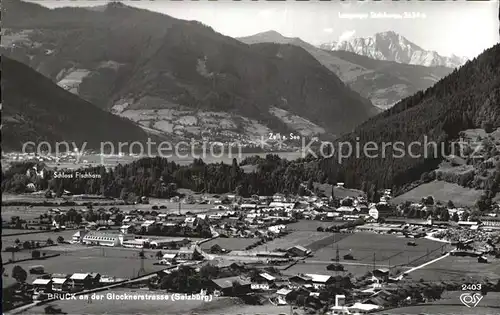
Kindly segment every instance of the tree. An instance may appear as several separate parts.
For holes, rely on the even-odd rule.
[[[21,266],[17,265],[13,268],[12,273],[12,277],[18,282],[23,283],[26,281],[27,277],[27,273]]]
[[[48,238],[46,242],[46,244],[50,246],[54,244],[53,240],[50,238]]]
[[[32,258],[37,259],[41,257],[41,254],[39,250],[33,250],[31,254],[32,254]]]
[[[156,253],[156,257],[160,260],[163,256],[163,254],[161,250]]]
[[[462,215],[462,219],[463,221],[467,221],[470,215],[469,212],[464,212]]]
[[[454,209],[455,208],[454,204],[450,199],[447,204],[448,209]]]
[[[57,242],[59,243],[63,243],[64,242],[64,238],[62,236],[58,236],[57,238]]]
[[[452,215],[452,219],[454,222],[458,222],[460,220],[457,212],[456,212]]]
[[[311,178],[310,177],[307,183],[307,189],[311,191],[312,191],[314,187],[313,183],[313,179]]]
[[[440,219],[443,221],[449,221],[450,217],[448,210],[448,209],[443,208],[445,209],[443,209],[441,210],[440,215]]]
[[[47,190],[45,193],[45,195],[44,195],[46,199],[51,199],[52,197],[52,192],[51,190]]]
[[[422,200],[425,205],[434,205],[434,198],[431,196],[427,196],[429,197],[423,198],[423,200]]]
[[[16,237],[15,244],[18,245],[20,244],[20,240],[17,238]]]
[[[493,125],[492,123],[488,121],[484,121],[482,124],[482,129],[484,129],[486,133],[492,133],[494,130]]]
[[[29,241],[25,241],[23,244],[23,248],[26,249],[31,249],[31,243]]]

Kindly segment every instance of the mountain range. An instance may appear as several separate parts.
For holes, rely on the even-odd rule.
[[[248,45],[219,33],[197,21],[178,20],[167,15],[126,6],[120,3],[111,3],[99,9],[75,8],[49,9],[36,4],[10,0],[2,4],[9,13],[3,17],[2,53],[26,64],[71,92],[103,109],[136,121],[148,129],[187,138],[208,134],[213,139],[256,139],[258,135],[267,135],[273,132],[295,132],[305,135],[325,134],[334,137],[353,130],[356,125],[379,112],[377,107],[344,84],[337,75],[326,68],[301,47],[268,43]]]
[[[80,149],[85,142],[85,149],[100,149],[101,142],[109,141],[116,145],[120,142],[147,141],[148,135],[144,130],[128,120],[117,116],[103,110],[65,90],[24,64],[6,57],[2,56],[1,64],[2,68],[2,76],[1,81],[3,96],[2,105],[2,150],[17,150],[22,149],[24,143],[33,142],[37,145],[44,141],[48,142],[54,151],[56,142],[66,141],[72,150],[73,143]]]
[[[448,74],[452,72],[452,68],[437,66],[426,67],[426,66],[404,64],[392,61],[378,60],[357,54],[344,51],[327,51],[314,46],[298,38],[292,38],[286,37],[275,31],[269,31],[238,39],[246,44],[269,43],[289,44],[300,47],[307,51],[325,67],[337,75],[351,88],[372,101],[372,103],[382,109],[386,109],[402,99],[431,86]]]
[[[354,142],[362,148],[366,143],[373,142],[379,145],[378,158],[372,158],[372,154],[346,158],[339,164],[337,158],[326,158],[320,162],[322,170],[333,180],[345,181],[347,185],[354,187],[365,187],[368,182],[377,187],[401,187],[407,184],[421,179],[425,173],[435,170],[447,154],[453,153],[457,154],[457,144],[461,133],[466,130],[479,128],[494,130],[500,126],[500,54],[500,44],[497,44],[450,74],[431,87],[399,102],[391,108],[361,124],[351,133],[345,135],[338,141]],[[488,136],[481,144],[489,148],[484,165],[475,170],[482,181],[499,174],[488,169],[495,166],[494,160],[487,160],[489,156],[499,156],[496,146]],[[470,160],[471,165],[484,161],[472,158]],[[402,143],[403,153],[393,144]],[[379,148],[383,148],[385,158],[379,158],[383,155]],[[489,187],[494,183],[489,179]],[[388,147],[382,146],[389,143]]]
[[[430,67],[431,66],[442,66],[452,68],[457,68],[464,64],[468,59],[454,55],[448,57],[439,55],[437,52],[423,49],[403,36],[392,31],[386,32],[378,33],[372,36],[363,38],[354,38],[337,42],[324,43],[319,46],[322,49],[333,51],[347,51],[351,52],[378,60],[394,61],[400,63],[418,65]]]

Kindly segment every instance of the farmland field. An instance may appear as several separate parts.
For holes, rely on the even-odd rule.
[[[107,299],[99,300],[95,300],[91,303],[87,303],[87,300],[67,301],[58,301],[51,304],[61,308],[64,313],[71,314],[146,314],[157,315],[170,314],[174,315],[179,314],[243,314],[276,314],[286,312],[290,310],[289,306],[283,307],[276,307],[270,304],[264,305],[245,305],[238,299],[227,297],[218,297],[209,302],[192,300],[190,301],[164,301],[113,300]],[[138,295],[163,295],[170,296],[170,294],[161,291],[133,290],[118,289],[99,293],[105,297],[107,293]],[[29,309],[21,314],[44,314],[44,306],[40,306]]]
[[[259,241],[259,239],[257,238],[219,238],[206,242],[201,245],[202,250],[209,250],[213,245],[217,244],[223,248],[223,249],[230,250],[244,250],[246,247],[251,245]]]
[[[489,292],[471,312],[472,309],[465,306],[460,302],[459,297],[462,292],[451,292],[445,291],[442,296],[442,299],[423,305],[414,306],[399,308],[377,312],[376,314],[392,314],[396,315],[407,314],[435,314],[458,315],[462,314],[465,315],[475,314],[480,315],[491,315],[500,313],[500,293],[496,292]]]
[[[478,190],[462,187],[456,184],[440,181],[434,181],[432,182],[423,184],[401,195],[394,198],[391,202],[395,204],[406,202],[404,201],[419,202],[423,198],[429,196],[433,196],[436,201],[446,202],[453,199],[453,203],[458,206],[473,206],[478,199],[483,194],[484,190]]]
[[[373,271],[373,264],[367,263],[357,263],[341,262],[344,268],[344,272],[339,272],[327,270],[326,268],[330,263],[334,263],[334,261],[314,262],[310,262],[306,261],[297,263],[293,266],[283,271],[283,274],[291,276],[303,273],[328,275],[346,275],[349,273],[353,274],[356,277],[361,276],[365,274],[369,271]],[[404,271],[410,268],[406,267],[396,268],[399,271]],[[378,268],[387,267],[386,265],[376,264],[375,267]]]
[[[122,249],[118,250],[109,249],[105,249],[104,252],[99,248],[93,248],[81,247],[80,249],[76,248],[72,251],[69,250],[62,252],[60,256],[44,260],[28,261],[16,263],[5,266],[5,272],[10,275],[13,267],[17,265],[21,266],[26,270],[35,265],[43,265],[47,273],[66,273],[68,274],[82,272],[96,272],[105,275],[123,278],[131,278],[137,275],[140,268],[140,262],[136,251],[131,250],[127,251]],[[153,265],[157,260],[152,250],[145,256],[149,258],[144,260],[144,265],[146,272],[150,272],[165,269],[165,266]],[[29,275],[28,282],[34,278]]]
[[[52,232],[48,231],[43,233],[36,233],[19,235],[15,235],[9,236],[11,235],[3,236],[2,234],[1,240],[2,238],[3,247],[10,246],[14,245],[15,239],[19,239],[22,244],[25,241],[45,242],[49,238],[56,242],[57,238],[61,236],[66,240],[71,240],[72,236],[76,233],[76,230],[66,230],[58,232]],[[30,230],[24,230],[27,232]]]
[[[414,279],[435,280],[450,280],[470,282],[474,280],[480,280],[485,278],[489,280],[496,281],[500,278],[500,259],[492,260],[487,264],[477,262],[477,258],[465,257],[449,256],[430,265],[414,271],[409,275]]]
[[[259,246],[254,249],[256,251],[273,251],[280,248],[283,249],[287,249],[296,245],[300,245],[306,247],[313,243],[324,239],[332,235],[322,232],[297,231],[289,234],[283,237],[274,240],[265,244]]]
[[[314,253],[314,257],[308,259],[311,260],[329,260],[335,256],[337,245],[339,249],[340,259],[343,260],[343,256],[349,253],[353,255],[355,262],[364,263],[373,263],[374,257],[377,264],[383,264],[392,266],[405,264],[434,250],[436,255],[431,255],[433,259],[441,255],[440,247],[444,244],[424,239],[415,240],[418,246],[413,247],[407,246],[408,238],[391,235],[384,235],[372,233],[355,233],[353,234],[348,234],[342,239],[335,243],[335,246],[327,246],[320,249]],[[423,260],[416,262],[420,264],[426,262]]]

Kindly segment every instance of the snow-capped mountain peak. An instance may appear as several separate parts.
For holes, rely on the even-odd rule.
[[[465,63],[468,59],[454,55],[449,57],[440,55],[434,51],[427,51],[409,40],[403,36],[392,31],[386,32],[378,33],[370,37],[360,38],[355,38],[338,42],[331,42],[320,45],[320,48],[328,50],[340,50],[347,51],[379,60],[383,60],[394,61],[400,63],[427,66],[443,66],[453,68],[459,67]]]

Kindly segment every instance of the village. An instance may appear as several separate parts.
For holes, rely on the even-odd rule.
[[[340,182],[329,196],[292,196],[281,194],[243,198],[234,194],[216,195],[196,194],[161,202],[144,197],[134,204],[109,206],[88,205],[49,208],[37,217],[25,218],[18,215],[2,223],[3,230],[15,228],[19,236],[2,235],[4,261],[3,279],[17,280],[4,288],[4,294],[10,294],[11,308],[40,303],[44,305],[67,293],[83,295],[112,288],[143,288],[154,291],[213,294],[218,298],[237,297],[251,305],[268,305],[278,308],[289,307],[295,313],[322,310],[330,314],[359,314],[438,300],[444,290],[458,290],[461,278],[439,281],[414,277],[427,263],[458,259],[468,259],[464,264],[483,266],[499,264],[500,249],[495,241],[500,232],[500,220],[497,210],[473,220],[465,215],[466,210],[449,206],[447,215],[438,214],[427,217],[420,215],[404,216],[405,212],[423,212],[430,207],[428,200],[404,205],[391,204],[391,189],[382,190],[379,203],[368,202],[362,193],[336,197],[335,192],[348,192]],[[196,286],[178,286],[178,278],[197,278]],[[491,291],[498,290],[498,279],[492,278],[482,286]],[[56,312],[57,307],[45,306],[45,313]],[[73,196],[77,200],[89,201],[83,196]],[[44,241],[39,235],[50,236]],[[128,268],[118,264],[129,264]]]

